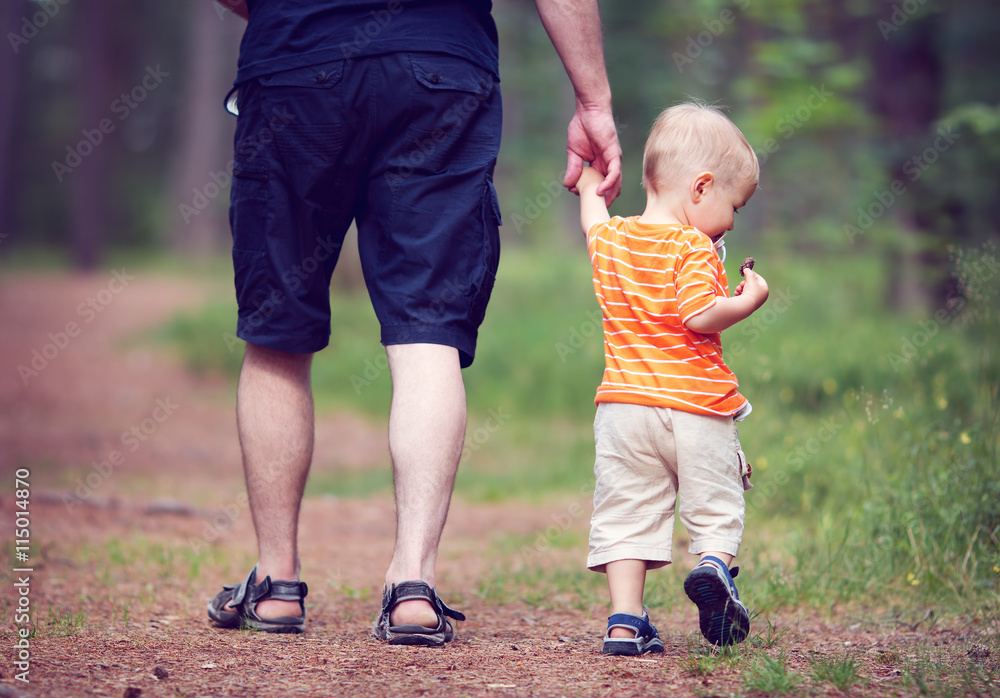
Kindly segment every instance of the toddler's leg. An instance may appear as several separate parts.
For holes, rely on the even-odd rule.
[[[708,551],[700,553],[700,561],[704,561],[706,557],[713,557],[723,562],[727,567],[731,567],[733,560],[735,559],[733,555],[727,553],[716,551]]]
[[[742,642],[749,632],[749,612],[741,601],[733,578],[739,570],[729,568],[737,552],[742,538],[745,507],[743,496],[742,473],[737,453],[739,446],[735,424],[731,419],[691,415],[678,416],[677,459],[679,491],[681,503],[680,516],[691,537],[690,552],[700,555],[699,564],[684,581],[685,592],[698,607],[702,633],[711,644],[724,645]]]
[[[646,413],[653,408],[621,403],[601,403],[595,421],[595,439],[596,443],[594,512],[591,522],[589,569],[607,574],[611,603],[611,612],[602,648],[604,654],[632,656],[663,652],[663,644],[643,608],[643,595],[646,570],[669,563],[676,487],[673,480],[664,469],[654,444],[650,442]]]
[[[602,648],[603,654],[635,656],[649,652],[656,653],[663,653],[663,644],[655,627],[651,624],[642,604],[644,583],[647,564],[645,560],[629,559],[610,561],[606,565],[612,610]]]
[[[611,614],[625,613],[641,617],[643,613],[643,595],[646,570],[646,562],[642,560],[626,559],[607,563],[606,571],[611,601]],[[635,637],[635,631],[627,628],[613,628],[608,632],[608,636],[614,638],[628,638]]]

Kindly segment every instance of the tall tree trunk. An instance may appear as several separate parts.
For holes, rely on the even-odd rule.
[[[19,98],[20,78],[28,60],[23,44],[18,43],[14,57],[7,56],[0,63],[0,91],[6,97],[0,101],[0,257],[9,249],[17,222],[14,169],[18,106],[22,103]],[[19,35],[21,18],[29,14],[30,4],[21,0],[6,0],[3,5],[1,25],[3,37],[9,37],[10,33]]]
[[[106,239],[104,233],[109,221],[108,209],[109,185],[115,140],[101,130],[101,124],[111,122],[110,106],[121,87],[116,79],[119,75],[115,51],[114,28],[119,10],[111,0],[92,0],[75,12],[76,34],[80,56],[81,74],[78,83],[78,123],[70,142],[82,160],[69,178],[71,194],[72,261],[80,269],[92,269],[99,263]],[[97,132],[103,135],[97,144]]]
[[[869,99],[871,110],[881,121],[883,141],[890,149],[887,171],[890,182],[900,181],[907,187],[909,201],[892,207],[889,213],[898,227],[918,239],[930,233],[930,225],[915,212],[920,199],[923,182],[914,180],[908,163],[921,154],[933,139],[933,125],[941,114],[943,71],[934,41],[940,30],[935,16],[910,17],[897,28],[880,37],[873,50],[873,77]],[[930,305],[938,280],[927,275],[931,260],[923,251],[907,252],[895,247],[884,250],[888,279],[885,302],[888,308],[902,309]],[[898,4],[884,2],[884,17],[897,11]],[[923,248],[922,243],[909,248]]]
[[[189,63],[184,74],[185,83],[177,159],[173,164],[167,236],[173,249],[185,256],[194,256],[222,249],[228,236],[226,207],[231,176],[232,139],[236,119],[223,110],[223,98],[235,75],[238,38],[236,32],[242,31],[245,22],[230,13],[220,15],[210,0],[189,0],[181,6],[187,11],[190,21]]]

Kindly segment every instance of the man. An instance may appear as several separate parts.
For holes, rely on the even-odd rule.
[[[237,416],[249,501],[258,540],[259,563],[242,584],[225,587],[209,604],[209,617],[224,627],[250,627],[271,632],[303,632],[306,585],[298,580],[297,522],[313,448],[313,408],[310,383],[311,354],[327,346],[330,332],[329,282],[346,229],[356,220],[364,276],[380,323],[393,386],[388,432],[396,495],[397,532],[375,636],[393,644],[440,645],[454,638],[452,619],[465,619],[442,602],[435,591],[435,561],[464,441],[466,408],[461,369],[470,364],[498,263],[500,215],[492,180],[499,145],[501,116],[497,37],[489,0],[392,0],[383,4],[354,0],[321,3],[293,0],[223,1],[249,22],[241,46],[236,87],[238,118],[230,215],[239,317],[237,334],[248,343],[238,387]],[[566,186],[576,183],[585,160],[606,175],[598,191],[610,203],[621,190],[621,152],[613,121],[596,0],[535,0],[538,12],[575,88],[576,108],[568,129]]]

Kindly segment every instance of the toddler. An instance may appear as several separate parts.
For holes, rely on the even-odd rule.
[[[685,581],[685,592],[699,608],[701,632],[716,646],[742,642],[749,632],[749,616],[733,580],[738,570],[730,567],[742,539],[749,470],[739,444],[736,424],[750,412],[750,403],[737,391],[737,380],[723,360],[720,332],[751,315],[768,299],[766,280],[749,268],[732,296],[728,294],[722,238],[733,226],[735,213],[751,198],[758,185],[759,163],[739,129],[716,108],[688,102],[665,110],[655,122],[645,147],[642,173],[648,201],[641,216],[611,218],[597,188],[604,178],[593,168],[585,169],[576,185],[594,273],[593,284],[603,315],[606,368],[595,399],[596,484],[587,568],[607,575],[612,609],[602,650],[605,654],[632,655],[663,651],[663,644],[642,605],[646,571],[670,564],[674,509],[679,497],[679,515],[691,538],[689,551],[701,558]]]

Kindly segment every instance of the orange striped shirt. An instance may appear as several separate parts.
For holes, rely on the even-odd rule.
[[[736,377],[723,361],[720,333],[705,335],[686,329],[683,322],[714,304],[716,297],[728,297],[728,279],[710,238],[693,227],[677,225],[652,225],[639,222],[637,217],[615,217],[607,222],[594,225],[588,233],[588,248],[594,272],[593,284],[603,315],[606,368],[594,402],[620,402],[672,408],[705,415],[734,415],[748,402],[739,392]]]

